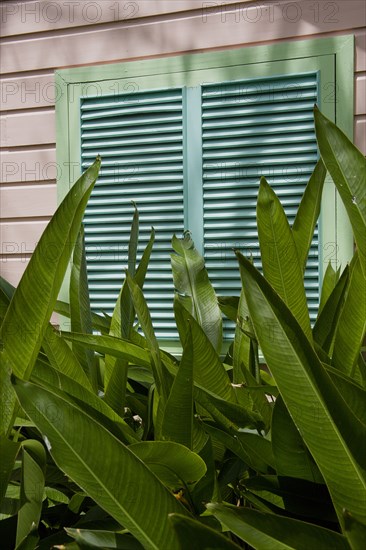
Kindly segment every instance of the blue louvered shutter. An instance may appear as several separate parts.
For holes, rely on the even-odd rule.
[[[112,313],[124,277],[133,209],[131,201],[136,201],[140,215],[140,238],[139,258],[149,239],[151,227],[155,226],[156,240],[144,288],[158,338],[176,338],[176,332],[172,307],[173,295],[173,283],[170,266],[171,238],[174,233],[182,234],[184,228],[183,195],[183,152],[182,89],[167,90],[81,99],[81,152],[83,169],[87,168],[98,153],[102,156],[102,169],[88,204],[84,218],[88,275],[92,309]]]
[[[255,265],[260,268],[260,256],[256,225],[256,202],[260,175],[265,176],[280,198],[290,222],[292,223],[305,187],[317,160],[317,148],[313,120],[313,107],[318,99],[318,73],[307,74],[206,85],[202,86],[203,197],[204,248],[207,269],[218,294],[225,295],[239,294],[241,286],[236,262],[232,249],[237,248],[247,255],[252,254]],[[305,284],[311,318],[315,318],[319,295],[319,265],[318,232],[316,228],[306,269]],[[227,325],[226,334],[233,331]]]
[[[183,145],[189,141],[190,118],[185,111],[190,109],[189,101],[196,97],[180,88],[81,99],[81,152],[83,169],[89,166],[98,152],[102,157],[102,169],[84,216],[88,273],[92,307],[96,311],[112,312],[123,279],[126,266],[129,234],[133,210],[131,201],[136,201],[140,214],[141,244],[140,255],[148,240],[151,226],[156,228],[156,241],[144,289],[151,312],[157,336],[162,339],[177,339],[172,306],[174,289],[170,266],[171,238],[174,233],[181,235],[184,229],[184,220],[191,219],[184,210],[192,207],[183,200],[195,197],[185,192],[192,158]],[[237,263],[232,248],[240,248],[244,254],[252,254],[255,264],[260,268],[260,259],[255,214],[259,180],[263,174],[279,195],[291,224],[306,184],[317,160],[317,151],[312,112],[314,103],[318,101],[318,73],[303,74],[205,85],[201,86],[201,102],[202,120],[194,121],[194,130],[197,137],[197,124],[202,128],[202,150],[196,151],[202,165],[202,182],[198,184],[196,206],[202,203],[202,216],[194,216],[203,220],[203,242],[196,243],[198,249],[203,250],[209,275],[219,295],[238,295],[241,287]],[[319,246],[317,229],[312,244],[306,271],[306,289],[311,317],[315,318],[319,295]],[[233,334],[229,323],[225,331],[227,337]]]

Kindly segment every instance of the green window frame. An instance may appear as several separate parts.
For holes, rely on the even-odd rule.
[[[57,162],[61,168],[58,183],[58,198],[60,202],[80,173],[81,143],[80,107],[82,100],[106,95],[179,88],[183,89],[183,102],[189,103],[190,108],[186,110],[185,128],[190,128],[190,139],[185,135],[184,197],[185,203],[191,206],[184,211],[185,227],[190,229],[198,247],[202,244],[203,227],[200,212],[202,200],[197,192],[197,179],[201,179],[202,166],[201,157],[197,158],[197,144],[202,139],[200,126],[194,123],[200,115],[200,88],[204,85],[309,73],[318,73],[318,97],[321,110],[327,117],[336,122],[349,137],[353,139],[353,103],[354,39],[352,35],[337,37],[289,42],[265,46],[248,47],[212,52],[191,54],[139,61],[76,68],[57,71],[55,76],[59,99],[56,104]],[[319,226],[320,254],[320,277],[330,259],[335,266],[344,265],[351,258],[353,246],[352,233],[342,204],[329,177],[325,185]]]

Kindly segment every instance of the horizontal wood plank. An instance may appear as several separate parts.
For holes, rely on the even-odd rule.
[[[92,25],[122,21],[126,21],[155,16],[165,16],[169,14],[176,14],[180,12],[197,11],[204,13],[214,10],[224,10],[226,6],[237,4],[238,0],[203,1],[191,0],[102,0],[95,2],[50,2],[50,0],[39,0],[29,2],[13,1],[3,2],[0,8],[0,16],[3,23],[2,36],[11,36],[52,31],[77,27],[87,27]],[[240,4],[245,4],[254,0],[241,0]]]
[[[366,71],[366,30],[364,26],[363,29],[355,33],[355,68],[356,72]],[[365,26],[365,18],[364,20],[364,24]]]
[[[10,147],[30,145],[34,146],[48,144],[55,144],[56,140],[55,119],[55,113],[54,109],[40,111],[29,111],[13,114],[2,115],[0,118],[1,132],[0,141],[1,147]]]
[[[29,255],[24,254],[17,257],[12,258],[6,255],[0,256],[0,275],[4,278],[10,283],[15,286],[17,286],[26,267],[29,261]],[[4,248],[4,245],[1,246]]]
[[[355,115],[366,114],[366,74],[356,74],[355,83]]]
[[[356,118],[355,122],[355,126],[354,141],[356,145],[365,156],[366,154],[366,116],[362,114],[362,116]]]
[[[45,36],[41,40],[35,37],[19,40],[4,40],[3,47],[2,73],[34,70],[66,67],[150,56],[155,56],[242,44],[244,39],[246,44],[296,37],[304,37],[322,33],[329,33],[345,29],[356,29],[363,26],[364,2],[359,0],[351,0],[347,2],[327,3],[336,6],[338,11],[333,15],[328,13],[323,2],[314,3],[324,7],[324,12],[316,14],[307,0],[301,0],[295,3],[267,3],[262,6],[248,4],[245,12],[235,9],[219,13],[216,12],[173,20],[164,19],[148,24],[143,21],[138,24],[125,22],[108,25],[99,29],[83,29],[71,34]]]
[[[34,182],[34,183],[58,179],[64,170],[69,170],[70,166],[66,165],[61,166],[56,163],[56,152],[54,147],[51,148],[26,150],[8,150],[2,151],[0,156],[1,160],[0,183],[7,184],[26,182]],[[71,167],[74,171],[75,179],[80,172],[80,166]]]
[[[28,185],[0,187],[0,219],[43,217],[48,217],[52,216],[56,209],[57,205],[57,190],[55,182],[54,184],[34,185],[28,184]]]
[[[47,225],[48,220],[36,221],[23,221],[18,220],[14,221],[0,222],[0,231],[2,238],[2,254],[7,256],[16,254],[20,255],[31,254],[34,250],[38,241]]]
[[[3,111],[17,110],[47,107],[53,107],[58,99],[60,99],[62,91],[56,87],[54,75],[51,71],[49,74],[42,74],[29,76],[17,75],[10,78],[0,78],[0,93]]]

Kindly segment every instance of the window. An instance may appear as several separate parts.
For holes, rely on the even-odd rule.
[[[70,168],[80,164],[84,170],[99,152],[102,157],[102,170],[88,205],[85,219],[89,282],[93,309],[111,312],[123,278],[133,206],[135,200],[140,211],[141,245],[146,245],[152,224],[156,230],[156,243],[144,290],[151,309],[157,335],[161,340],[177,338],[172,308],[173,286],[170,266],[171,236],[190,229],[197,248],[205,255],[207,269],[218,294],[238,294],[240,286],[238,270],[232,248],[236,247],[253,255],[255,263],[260,264],[255,221],[255,204],[260,175],[265,175],[280,197],[290,221],[294,216],[305,185],[317,160],[317,151],[312,115],[313,103],[318,103],[323,113],[348,130],[352,121],[352,104],[346,103],[352,96],[352,79],[346,80],[344,60],[353,58],[353,40],[347,37],[227,51],[64,71],[59,72],[59,82],[66,82],[65,99],[58,107],[58,117],[66,116],[68,131],[58,149],[64,159],[66,147]],[[313,240],[306,273],[306,286],[310,312],[313,319],[318,305],[319,284],[323,267],[328,261],[343,263],[352,246],[352,237],[346,222],[342,223],[342,207],[337,198],[331,181],[325,187],[321,220]],[[70,174],[60,185],[66,187],[75,179]]]

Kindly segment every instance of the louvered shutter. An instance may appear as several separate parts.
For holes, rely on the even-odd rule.
[[[174,233],[180,236],[185,228],[183,221],[191,218],[184,209],[191,209],[194,195],[187,194],[184,185],[192,186],[189,170],[193,167],[188,131],[193,129],[197,138],[197,125],[202,125],[202,151],[195,151],[202,160],[202,183],[194,181],[199,186],[195,208],[202,203],[203,242],[196,242],[197,248],[203,249],[209,275],[219,295],[239,295],[240,285],[238,267],[232,249],[239,248],[246,254],[252,254],[255,264],[261,267],[255,216],[259,178],[264,175],[277,192],[292,223],[305,186],[318,158],[312,111],[314,103],[318,101],[318,73],[303,74],[205,85],[201,87],[201,102],[202,120],[192,121],[189,115],[197,111],[197,95],[188,91],[183,99],[183,89],[174,89],[81,99],[81,149],[83,170],[89,166],[98,152],[102,157],[102,169],[84,217],[86,240],[88,273],[92,307],[96,311],[112,312],[123,279],[126,266],[129,234],[133,210],[131,201],[136,201],[140,214],[141,244],[140,255],[148,240],[151,226],[156,228],[156,241],[144,289],[158,337],[162,339],[177,338],[172,307],[174,291],[170,264],[171,238]],[[319,296],[319,253],[318,232],[316,228],[306,269],[306,289],[311,317],[315,318]],[[226,325],[226,336],[232,335],[232,327]],[[188,195],[188,205],[183,203]]]
[[[318,99],[318,82],[317,73],[205,85],[202,87],[203,195],[204,248],[207,269],[218,294],[225,295],[240,294],[240,282],[237,264],[231,248],[238,248],[246,255],[252,254],[255,265],[260,268],[260,257],[256,225],[256,202],[260,175],[265,176],[280,198],[290,222],[292,223],[304,189],[317,160],[317,148],[313,120],[313,107]],[[305,284],[311,318],[315,318],[319,295],[319,253],[318,232],[316,228],[306,269]],[[227,325],[226,334],[233,331]]]
[[[127,262],[128,245],[133,209],[131,201],[136,201],[140,214],[140,238],[139,258],[149,239],[151,225],[156,229],[156,240],[144,288],[158,338],[176,338],[176,332],[172,307],[173,295],[173,284],[170,265],[171,238],[174,233],[182,234],[184,228],[183,195],[183,164],[182,89],[167,90],[81,99],[81,152],[83,169],[87,168],[98,153],[102,156],[102,169],[88,204],[84,218],[88,275],[92,309],[112,313],[122,283]]]

